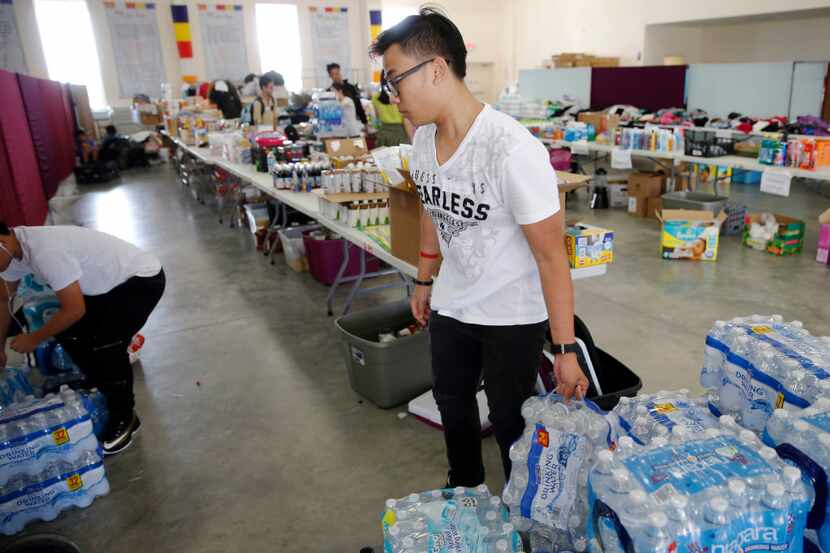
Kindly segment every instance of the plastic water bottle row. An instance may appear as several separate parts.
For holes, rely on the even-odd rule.
[[[661,391],[654,394],[644,394],[634,398],[622,397],[613,411],[620,426],[619,434],[628,434],[637,444],[667,443],[671,436],[692,436],[699,435],[709,428],[717,426],[718,421],[710,412],[705,398],[691,398],[687,389],[683,389],[676,391]]]
[[[620,438],[617,451],[601,451],[589,479],[590,520],[599,519],[599,525],[589,525],[589,539],[593,547],[601,543],[605,552],[625,552],[629,539],[637,553],[664,552],[674,543],[677,551],[709,550],[713,553],[758,550],[800,552],[808,512],[812,503],[812,488],[804,485],[801,470],[782,461],[774,449],[764,446],[754,433],[740,428],[731,417],[724,416],[720,422],[697,435],[690,435],[685,426],[676,424],[668,435],[656,437],[647,446],[637,446],[630,437]]]
[[[580,552],[587,550],[586,530],[588,473],[597,453],[608,448],[613,441],[612,427],[605,415],[591,402],[574,401],[566,405],[557,394],[551,394],[544,397],[530,397],[521,408],[526,430],[510,449],[512,471],[503,495],[504,500],[511,512],[511,522],[521,531],[529,532],[533,542],[532,549],[538,551],[570,550]]]
[[[34,395],[35,389],[31,382],[29,375],[31,371],[27,366],[20,367],[6,367],[0,371],[0,411],[14,403],[21,401],[27,396]]]
[[[20,532],[28,523],[37,520],[52,521],[63,511],[72,507],[84,508],[90,505],[95,498],[109,493],[109,484],[105,474],[100,449],[93,449],[85,452],[76,459],[69,461],[65,459],[55,459],[43,468],[35,482],[17,490],[0,492],[0,533],[10,535]]]
[[[461,487],[411,494],[403,498],[387,500],[382,520],[384,532],[384,549],[386,553],[520,553],[522,549],[521,537],[508,520],[508,513],[500,498],[491,495],[485,484],[473,489]]]
[[[65,387],[58,395],[51,394],[42,399],[29,397],[0,411],[0,496],[4,496],[37,483],[44,469],[55,463],[75,463],[87,453],[96,450],[99,445],[95,435],[92,422],[81,395]]]
[[[828,472],[830,472],[830,398],[820,398],[811,406],[802,410],[794,409],[790,410],[776,409],[767,424],[763,437],[764,443],[775,447],[788,444],[797,450],[797,454],[805,457],[819,466],[825,473],[813,474],[811,478],[823,479],[826,485]],[[830,551],[830,503],[826,497],[817,497],[816,501],[825,503],[817,506],[825,511],[824,523],[817,530],[818,540],[823,551]],[[826,486],[817,486],[817,489],[826,489]]]
[[[703,367],[700,378],[701,384],[712,391],[710,395],[711,403],[722,413],[732,415],[745,426],[761,432],[773,410],[787,403],[802,408],[825,396],[830,397],[830,337],[815,337],[808,332],[800,321],[784,322],[780,315],[765,316],[755,315],[728,321],[717,321],[707,336]]]

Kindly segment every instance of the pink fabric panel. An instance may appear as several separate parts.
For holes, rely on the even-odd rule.
[[[0,183],[0,187],[11,186],[17,199],[16,207],[20,214],[13,214],[8,218],[30,225],[42,225],[48,212],[48,208],[32,140],[16,74],[0,70],[0,107],[0,132],[5,155],[9,169],[9,179]],[[7,191],[2,197],[9,196]]]

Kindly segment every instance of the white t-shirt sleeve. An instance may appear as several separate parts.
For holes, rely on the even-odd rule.
[[[558,189],[555,172],[550,162],[548,152],[541,143],[535,140],[528,140],[512,151],[505,162],[504,190],[511,213],[518,224],[525,225],[536,223],[557,213],[560,209]]]
[[[79,262],[73,257],[59,250],[51,250],[49,251],[39,252],[36,263],[39,274],[56,292],[62,290],[74,282],[79,281],[83,273]]]
[[[1,279],[7,282],[18,282],[25,276],[32,272],[25,267],[25,266],[15,259],[10,264],[7,268],[6,271],[0,272],[0,279]]]

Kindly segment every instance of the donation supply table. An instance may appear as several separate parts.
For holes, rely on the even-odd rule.
[[[359,229],[348,226],[339,221],[323,216],[319,208],[319,195],[313,192],[296,192],[276,189],[270,174],[256,171],[254,165],[232,163],[219,156],[211,156],[208,149],[188,145],[176,137],[167,137],[176,145],[203,163],[219,167],[258,189],[277,202],[283,213],[282,224],[286,223],[285,212],[288,208],[292,208],[314,219],[321,225],[344,238],[344,256],[337,278],[330,288],[328,299],[328,314],[333,314],[334,293],[340,285],[349,282],[354,282],[344,307],[343,314],[348,312],[355,297],[359,293],[396,286],[404,286],[409,290],[410,282],[406,277],[413,278],[417,277],[417,269],[414,265],[395,256],[375,241],[371,236]],[[360,248],[361,262],[361,270],[356,276],[344,277],[349,261],[349,242]],[[364,279],[396,273],[401,276],[402,283],[389,284],[361,290]],[[604,275],[608,269],[606,264],[589,267],[571,269],[572,280]],[[366,252],[392,267],[394,271],[367,272],[365,258]]]

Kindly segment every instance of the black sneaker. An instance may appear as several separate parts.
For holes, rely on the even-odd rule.
[[[131,445],[133,436],[137,433],[141,426],[140,418],[133,412],[132,418],[118,422],[114,427],[110,428],[103,440],[103,448],[105,456],[115,455],[125,450]]]

